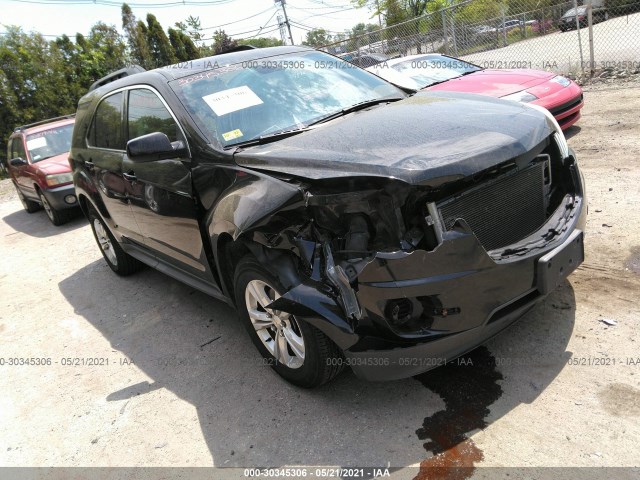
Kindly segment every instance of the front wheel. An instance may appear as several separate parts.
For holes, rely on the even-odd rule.
[[[281,296],[284,290],[280,282],[251,256],[247,256],[240,261],[236,269],[235,278],[235,300],[241,318],[253,342],[264,359],[278,374],[293,384],[307,388],[319,386],[333,379],[342,369],[342,356],[338,347],[320,330],[288,313],[269,309],[268,305]]]
[[[89,214],[89,219],[93,232],[94,236],[109,267],[117,274],[122,276],[126,276],[136,272],[142,268],[143,264],[139,261],[125,252],[115,239],[107,226],[102,219],[94,209],[90,209]]]
[[[52,224],[56,226],[59,226],[63,224],[68,220],[68,216],[67,212],[62,212],[56,209],[51,205],[42,191],[38,191],[38,195],[39,195],[42,206]]]

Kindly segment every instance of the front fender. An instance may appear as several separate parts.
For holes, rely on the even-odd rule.
[[[309,283],[302,283],[289,291],[269,305],[269,308],[290,313],[314,326],[324,333],[342,349],[347,349],[355,344],[359,338],[354,329],[344,318],[343,310],[332,297],[324,293],[315,286]]]
[[[293,205],[299,205],[303,200],[303,193],[298,187],[272,177],[258,174],[237,175],[235,180],[219,197],[207,216],[207,224],[210,237],[215,237],[227,232],[235,241],[245,232],[258,226],[266,224],[273,215]]]

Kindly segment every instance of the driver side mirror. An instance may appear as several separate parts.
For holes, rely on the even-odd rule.
[[[183,157],[187,155],[187,150],[181,142],[171,142],[166,134],[159,132],[155,132],[129,140],[126,146],[126,151],[128,156],[132,161],[147,162],[172,158]]]
[[[24,166],[28,164],[28,163],[25,159],[18,157],[17,158],[11,159],[9,163],[10,163],[11,166],[16,167]]]

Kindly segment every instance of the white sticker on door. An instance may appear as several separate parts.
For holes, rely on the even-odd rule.
[[[221,116],[239,110],[264,103],[248,86],[242,86],[221,91],[202,97],[217,116]]]

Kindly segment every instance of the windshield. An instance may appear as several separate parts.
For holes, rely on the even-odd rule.
[[[46,130],[33,134],[27,135],[26,140],[27,148],[32,164],[70,151],[73,128],[74,124],[70,124]]]
[[[302,129],[324,117],[330,116],[359,103],[378,100],[403,98],[405,94],[394,86],[340,59],[317,51],[258,59],[218,68],[172,81],[171,86],[194,119],[213,141],[225,147],[257,139],[272,134]]]
[[[391,65],[390,68],[406,77],[410,78],[417,84],[419,88],[424,88],[433,84],[449,80],[470,73],[482,70],[481,68],[458,59],[442,56],[425,56],[401,62]],[[384,75],[383,71],[380,75]]]

